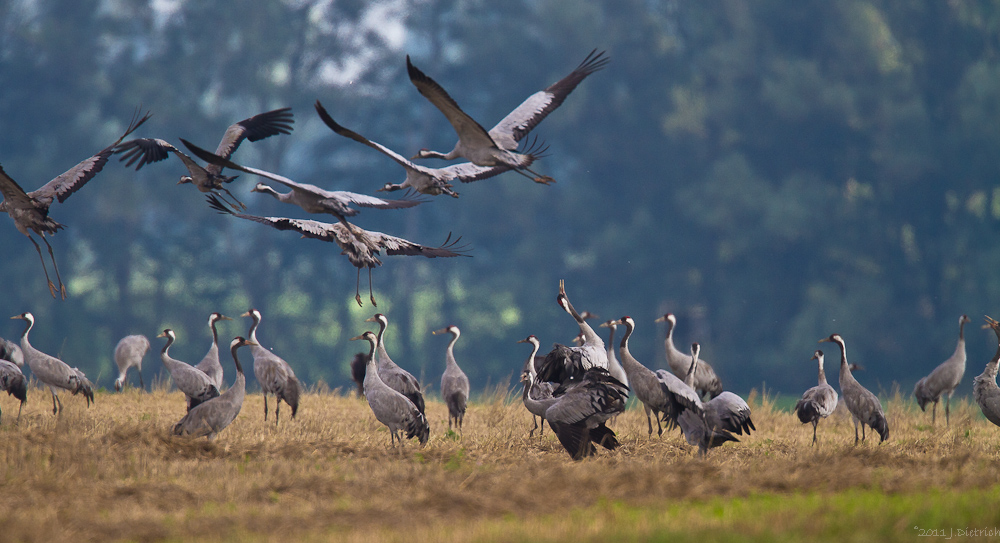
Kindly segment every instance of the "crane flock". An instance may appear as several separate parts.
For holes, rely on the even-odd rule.
[[[205,166],[163,138],[141,137],[125,141],[151,117],[136,112],[120,138],[34,191],[26,192],[0,167],[0,210],[10,215],[16,229],[29,238],[38,253],[47,287],[54,298],[66,300],[67,292],[47,238],[65,227],[48,216],[51,204],[63,201],[102,171],[113,154],[136,171],[175,155],[188,171],[177,184],[191,184],[206,195],[209,207],[221,213],[336,244],[358,272],[355,300],[361,307],[360,270],[369,272],[369,301],[377,308],[371,281],[372,269],[381,265],[380,255],[423,256],[429,258],[469,256],[470,248],[450,233],[440,246],[427,246],[384,233],[362,229],[347,220],[361,213],[357,208],[398,211],[430,202],[425,196],[459,196],[454,183],[471,183],[511,171],[546,186],[556,180],[532,169],[549,148],[537,139],[526,139],[533,129],[559,106],[582,81],[608,64],[610,58],[595,49],[567,76],[528,97],[489,131],[464,111],[443,87],[405,58],[410,83],[449,121],[459,139],[448,153],[421,148],[411,159],[338,123],[318,99],[315,113],[332,132],[373,149],[402,166],[405,176],[399,183],[385,183],[377,191],[407,191],[397,200],[320,187],[233,161],[239,144],[292,133],[294,118],[288,106],[258,114],[230,125],[213,153],[181,138],[180,142]],[[612,421],[625,410],[630,394],[643,406],[650,440],[655,417],[658,436],[677,428],[699,455],[756,430],[747,402],[725,389],[712,366],[700,357],[700,343],[692,343],[690,355],[676,348],[673,337],[678,318],[670,312],[654,321],[667,323],[664,343],[666,371],[638,361],[628,348],[637,323],[630,315],[602,323],[610,332],[607,345],[586,320],[594,315],[574,309],[561,280],[556,304],[574,319],[579,330],[575,346],[556,343],[546,355],[538,356],[542,342],[533,334],[517,342],[532,346],[521,373],[522,401],[534,424],[528,435],[547,423],[571,458],[577,460],[597,454],[597,445],[612,451],[621,445]],[[157,337],[166,338],[160,357],[175,386],[186,396],[185,414],[170,430],[174,435],[214,438],[239,416],[246,392],[246,377],[237,351],[250,346],[255,377],[264,395],[264,421],[268,420],[268,395],[275,396],[274,423],[278,426],[281,401],[289,405],[292,421],[298,413],[302,387],[289,362],[263,346],[256,336],[262,313],[253,307],[240,316],[253,319],[245,338],[237,336],[229,344],[237,378],[227,389],[219,355],[217,321],[233,319],[215,311],[207,319],[213,340],[205,357],[196,366],[170,357],[168,353],[178,334],[166,327]],[[423,446],[431,435],[421,381],[390,359],[384,343],[389,318],[381,312],[366,320],[379,326],[352,338],[370,344],[351,364],[352,376],[377,420],[389,428],[391,447],[413,437]],[[839,395],[825,380],[823,351],[816,350],[812,358],[818,361],[818,384],[805,392],[793,410],[801,423],[812,423],[815,446],[818,421],[831,415],[842,397],[855,425],[855,445],[866,441],[865,426],[879,434],[880,443],[889,438],[889,423],[878,398],[853,377],[843,337],[835,333],[819,341],[836,343],[840,349]],[[20,368],[26,364],[37,381],[50,388],[54,415],[63,411],[58,389],[85,396],[88,408],[94,400],[94,386],[80,370],[33,347],[27,338],[36,321],[30,311],[10,317],[27,322],[19,344],[4,340],[0,344],[0,388],[20,401],[18,420],[27,397],[28,381]],[[922,410],[931,403],[933,425],[938,401],[944,396],[946,424],[950,424],[950,400],[966,369],[964,327],[971,319],[962,314],[955,353],[916,384],[913,394]],[[440,392],[448,411],[448,430],[462,429],[470,394],[469,380],[458,364],[453,349],[462,332],[453,324],[432,334],[450,334]],[[226,168],[284,186],[290,192],[280,192],[260,181],[249,190],[295,206],[308,215],[331,215],[337,222],[254,215],[230,189],[238,175],[223,175]],[[143,390],[142,361],[151,344],[143,334],[122,337],[113,354],[118,370],[115,391],[125,390],[129,368],[135,368]],[[982,374],[973,380],[974,398],[988,420],[1000,426],[1000,393],[996,381],[1000,347]],[[422,159],[466,160],[436,169],[415,162]],[[56,281],[52,281],[36,235],[46,244]],[[987,316],[987,323],[1000,340],[1000,323]],[[616,351],[614,337],[618,326],[625,327]]]

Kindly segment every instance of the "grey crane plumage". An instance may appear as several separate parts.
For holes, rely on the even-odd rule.
[[[802,424],[812,423],[814,430],[812,444],[815,445],[817,441],[816,433],[818,424],[821,419],[829,417],[837,407],[838,399],[838,394],[827,382],[824,369],[824,353],[817,349],[810,360],[818,360],[818,384],[806,390],[796,404],[794,410]]]
[[[544,150],[533,152],[517,152],[518,143],[539,123],[549,114],[561,105],[568,95],[588,76],[606,66],[609,60],[604,53],[595,49],[568,75],[546,88],[531,95],[489,131],[462,110],[451,96],[436,82],[413,65],[407,55],[407,67],[410,80],[422,95],[439,109],[453,127],[459,138],[451,152],[445,153],[421,149],[414,158],[438,158],[448,160],[464,158],[476,165],[489,167],[504,165],[538,183],[547,184],[554,182],[553,178],[533,172],[530,167]]]
[[[367,331],[351,340],[367,340],[370,345],[369,357],[364,380],[364,390],[365,396],[377,420],[389,428],[391,436],[391,445],[395,446],[396,441],[403,443],[401,432],[409,439],[416,437],[421,445],[427,442],[429,435],[429,427],[422,411],[417,408],[410,399],[388,386],[380,377],[375,355],[378,338],[372,331]]]
[[[220,361],[218,343],[218,335],[216,324],[219,320],[233,320],[229,317],[217,312],[213,312],[208,319],[208,325],[212,334],[212,343],[207,353],[195,367],[206,374],[220,392],[223,387],[223,369]]]
[[[998,341],[998,351],[986,365],[984,371],[973,380],[973,395],[983,414],[993,424],[1000,426],[1000,389],[997,384],[998,364],[1000,364],[1000,322],[986,315],[986,321],[996,334]]]
[[[590,367],[577,382],[565,385],[555,392],[553,402],[545,411],[545,419],[569,455],[575,460],[592,455],[596,452],[594,445],[598,444],[610,450],[617,448],[619,444],[614,431],[606,426],[605,422],[615,415],[624,412],[630,389],[612,377],[606,368],[599,367]]]
[[[356,286],[356,301],[360,307],[362,303],[359,290],[361,268],[367,268],[369,275],[370,297],[373,306],[377,306],[371,286],[371,270],[383,264],[379,258],[383,251],[388,255],[423,256],[427,258],[469,256],[465,254],[469,249],[465,246],[458,246],[461,237],[452,240],[450,232],[443,245],[437,247],[425,246],[379,232],[361,229],[354,225],[346,226],[342,223],[328,223],[312,220],[277,217],[264,217],[242,213],[226,205],[213,195],[208,195],[210,206],[219,212],[267,225],[279,230],[290,230],[298,232],[304,237],[335,243],[341,248],[343,253],[358,270],[358,280]]]
[[[445,328],[433,331],[434,335],[449,333],[452,337],[448,344],[445,357],[446,367],[441,379],[441,394],[449,413],[449,430],[451,430],[453,419],[461,432],[470,392],[470,385],[469,380],[463,370],[459,367],[454,355],[454,347],[461,334],[460,329],[453,324]]]
[[[187,412],[201,403],[220,395],[218,389],[204,372],[187,363],[170,357],[169,349],[176,339],[176,333],[171,329],[166,329],[156,337],[166,338],[166,342],[161,352],[161,361],[168,371],[175,386],[186,396],[187,404]]]
[[[635,322],[631,317],[625,316],[611,323],[625,326],[625,331],[622,336],[619,348],[619,352],[624,370],[628,376],[629,386],[634,395],[642,404],[647,419],[648,431],[650,438],[653,431],[651,413],[657,421],[657,429],[658,435],[662,436],[663,430],[661,423],[661,417],[672,427],[681,411],[687,408],[694,408],[697,404],[691,402],[691,399],[676,394],[653,372],[639,362],[630,352],[628,342],[635,328]]]
[[[27,384],[27,380],[23,374],[19,366],[6,359],[0,359],[0,391],[5,391],[20,401],[17,421],[19,421],[23,406],[26,402]]]
[[[529,437],[533,436],[533,432],[539,428],[536,417],[541,418],[540,436],[544,433],[545,419],[545,411],[551,404],[546,402],[551,399],[558,384],[550,382],[538,381],[535,366],[535,359],[540,346],[539,341],[535,335],[530,335],[526,338],[516,343],[530,343],[532,347],[532,353],[526,361],[520,379],[524,386],[522,396],[522,402],[525,407],[532,415],[533,427],[529,433]]]
[[[674,343],[673,334],[677,321],[676,316],[670,312],[654,321],[667,323],[666,337],[664,342],[667,362],[670,369],[679,378],[684,379],[691,364],[691,356],[677,349]],[[702,397],[715,397],[723,391],[722,384],[711,365],[707,361],[701,360],[697,365],[697,370],[694,377],[695,388]]]
[[[375,149],[387,156],[405,169],[406,176],[403,182],[396,184],[386,183],[379,191],[394,191],[410,188],[422,194],[434,196],[445,194],[458,198],[458,193],[453,190],[453,182],[458,181],[468,183],[492,177],[511,169],[509,166],[503,165],[488,167],[478,166],[470,162],[455,164],[442,168],[431,168],[417,164],[388,148],[338,124],[328,113],[318,100],[314,106],[323,122],[337,134]]]
[[[10,361],[20,368],[24,366],[24,358],[23,353],[18,345],[14,342],[0,337],[0,359]]]
[[[961,315],[959,322],[959,336],[956,347],[952,355],[938,366],[928,375],[918,381],[915,386],[913,393],[922,411],[928,403],[933,403],[932,410],[932,425],[936,422],[936,408],[941,396],[945,396],[946,425],[950,425],[950,400],[956,388],[964,375],[967,359],[964,332],[964,325],[970,321],[967,315]]]
[[[842,337],[836,333],[818,341],[835,343],[839,346],[841,353],[841,360],[839,378],[839,385],[844,402],[853,419],[856,433],[855,446],[858,442],[858,424],[861,424],[861,440],[863,443],[865,436],[864,428],[867,424],[871,429],[878,432],[880,436],[880,443],[889,438],[889,430],[887,421],[880,402],[874,394],[859,383],[853,376],[846,357],[846,346]]]
[[[56,391],[57,388],[70,391],[74,395],[83,393],[89,407],[94,400],[93,386],[78,368],[72,368],[59,359],[37,350],[30,344],[28,336],[35,322],[34,318],[30,311],[10,318],[23,320],[28,323],[21,337],[21,348],[25,361],[36,378],[49,387],[53,401],[53,414],[61,413],[62,405]]]
[[[248,332],[254,361],[254,373],[264,396],[264,418],[266,422],[268,412],[267,395],[272,393],[275,397],[275,425],[279,423],[280,402],[285,401],[291,409],[291,419],[295,418],[299,406],[300,394],[300,384],[289,364],[270,350],[263,347],[255,335],[262,318],[261,312],[254,308],[250,308],[242,317],[251,317],[253,322]]]
[[[752,421],[750,408],[742,398],[732,392],[725,391],[703,404],[703,416],[698,418],[684,411],[677,420],[689,444],[698,446],[700,455],[704,456],[708,449],[720,446],[729,441],[737,442],[740,440],[732,434],[749,434],[755,427]],[[691,364],[684,381],[689,387],[694,388],[694,379],[699,361],[700,345],[693,342],[691,350]]]
[[[136,368],[139,377],[141,388],[144,389],[144,384],[141,371],[142,359],[150,349],[150,343],[146,336],[139,334],[124,336],[117,344],[114,351],[114,359],[119,372],[119,376],[115,381],[115,390],[120,392],[125,386],[127,379],[127,372],[132,367]]]
[[[49,216],[50,207],[55,201],[62,202],[96,176],[102,169],[121,141],[145,122],[150,116],[149,112],[139,119],[137,110],[125,132],[113,143],[37,189],[28,193],[0,167],[0,193],[3,197],[0,207],[0,211],[7,213],[14,222],[15,228],[32,242],[41,260],[44,275],[51,295],[56,298],[57,287],[49,277],[44,259],[40,247],[31,234],[36,234],[46,244],[58,283],[58,290],[62,299],[66,299],[66,290],[60,275],[52,247],[46,239],[46,235],[54,235],[65,226]]]
[[[609,338],[606,344],[606,351],[608,362],[608,369],[610,374],[628,387],[629,381],[627,374],[623,366],[619,361],[615,353],[617,349],[614,340],[618,321],[610,320],[598,325],[601,327],[605,327],[609,328]]]
[[[396,364],[389,356],[385,347],[385,333],[388,323],[387,315],[379,313],[369,318],[365,322],[376,322],[380,326],[376,338],[375,362],[378,368],[380,380],[390,387],[408,398],[422,414],[425,413],[425,404],[419,381],[410,373]]]
[[[350,364],[351,376],[357,387],[357,395],[361,398],[364,394],[363,383],[366,371],[366,367],[368,362],[368,354],[363,352],[358,352],[355,355]]]
[[[578,379],[589,369],[593,367],[608,369],[608,359],[607,350],[602,339],[587,322],[583,315],[576,311],[565,292],[564,280],[560,280],[557,298],[557,304],[577,322],[583,341],[581,345],[573,347],[556,344],[552,350],[548,353],[540,366],[536,368],[539,380],[562,383],[568,381]]]
[[[181,176],[178,184],[193,183],[201,192],[228,195],[242,210],[247,208],[225,186],[237,177],[222,174],[223,166],[211,163],[204,168],[183,152],[165,140],[153,138],[138,138],[121,144],[115,153],[124,153],[120,161],[126,161],[126,167],[136,163],[136,171],[140,170],[145,164],[166,160],[171,152],[182,161],[188,171],[187,175]],[[229,126],[214,154],[225,159],[229,159],[245,138],[253,142],[281,134],[290,134],[294,122],[290,108],[281,108],[250,117]]]
[[[292,190],[284,194],[263,183],[257,183],[251,191],[268,194],[280,201],[298,206],[308,213],[317,214],[331,214],[346,225],[346,217],[357,216],[359,211],[350,206],[355,206],[376,209],[400,209],[413,207],[425,201],[407,195],[400,199],[387,199],[346,191],[329,191],[311,184],[297,182],[283,176],[255,168],[240,165],[230,160],[209,152],[181,138],[182,143],[197,156],[213,164],[260,176],[288,187]]]
[[[239,347],[256,345],[253,341],[237,336],[230,344],[230,350],[237,370],[237,374],[234,384],[223,393],[194,407],[177,423],[172,427],[172,434],[181,436],[204,437],[213,441],[217,434],[230,425],[238,415],[241,410],[245,396],[245,374],[237,353]]]

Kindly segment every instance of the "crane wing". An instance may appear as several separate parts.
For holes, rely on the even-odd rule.
[[[290,107],[286,107],[259,114],[230,125],[216,150],[215,154],[228,159],[245,138],[252,142],[280,134],[291,134],[293,118]],[[206,168],[212,173],[219,174],[223,168],[213,163],[213,167]]]
[[[516,149],[517,143],[550,113],[560,106],[568,95],[589,75],[605,67],[610,60],[603,51],[598,52],[595,48],[577,68],[565,77],[541,91],[535,93],[530,96],[488,132],[490,136],[503,149],[512,150]]]
[[[40,200],[51,202],[51,199],[56,198],[60,203],[65,201],[69,196],[80,188],[102,170],[104,166],[119,144],[129,135],[150,118],[150,112],[139,118],[137,109],[126,131],[113,143],[92,156],[82,161],[69,170],[53,179],[38,189],[31,192],[32,196]]]
[[[460,139],[475,143],[475,147],[492,147],[496,145],[488,131],[470,116],[466,114],[448,93],[436,82],[413,65],[408,54],[406,59],[409,78],[418,91],[441,111],[453,127]]]

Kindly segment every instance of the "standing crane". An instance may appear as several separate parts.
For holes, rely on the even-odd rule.
[[[136,171],[140,170],[145,164],[157,162],[167,159],[170,153],[175,154],[184,164],[189,174],[181,177],[178,184],[194,184],[201,192],[219,194],[225,193],[237,205],[245,210],[246,206],[232,195],[224,185],[233,181],[237,176],[222,175],[223,167],[212,163],[204,168],[183,152],[165,140],[152,138],[138,138],[121,144],[115,152],[124,154],[119,161],[126,161],[127,168],[136,163]],[[256,115],[233,124],[229,126],[214,154],[227,159],[234,153],[244,139],[254,142],[280,134],[290,134],[294,122],[290,108],[282,108]]]
[[[544,433],[545,419],[545,411],[550,404],[545,402],[552,398],[554,391],[558,385],[551,382],[541,382],[537,380],[537,374],[535,368],[535,359],[540,346],[539,341],[535,335],[530,335],[526,338],[516,343],[530,343],[532,347],[532,353],[526,361],[520,380],[524,385],[522,396],[522,402],[527,410],[532,414],[533,427],[529,434],[529,438],[533,436],[533,432],[540,427],[540,436]],[[536,416],[540,418],[542,423],[541,427],[537,424]]]
[[[606,426],[605,422],[615,415],[624,412],[629,392],[628,387],[613,378],[604,367],[590,367],[578,381],[556,391],[552,403],[545,411],[545,419],[567,452],[574,460],[593,455],[596,451],[594,445],[598,444],[610,450],[617,448],[619,444],[614,431]]]
[[[677,322],[675,314],[667,313],[663,317],[657,318],[655,322],[667,322],[666,338],[664,343],[668,365],[673,373],[680,378],[684,379],[692,360],[690,355],[684,353],[675,347],[673,339],[673,332]],[[721,382],[709,363],[703,360],[697,364],[697,371],[694,377],[695,387],[699,394],[704,398],[705,396],[714,397],[721,393],[723,389]]]
[[[308,213],[319,214],[331,214],[347,226],[346,217],[357,216],[360,212],[350,206],[356,206],[377,209],[396,209],[409,208],[421,204],[425,200],[413,198],[408,194],[401,199],[392,200],[346,191],[328,191],[311,184],[297,182],[283,176],[255,168],[240,165],[230,160],[211,153],[181,138],[182,143],[197,156],[214,165],[222,166],[259,176],[284,185],[292,190],[287,193],[280,193],[264,183],[257,183],[251,191],[268,194],[282,202],[296,205]]]
[[[864,428],[866,424],[880,435],[880,444],[888,438],[889,430],[886,418],[880,402],[874,394],[859,383],[853,376],[847,360],[845,342],[839,334],[834,334],[818,341],[836,343],[841,349],[841,361],[839,377],[839,385],[844,402],[852,416],[856,434],[855,445],[858,445],[858,425],[861,424],[861,442],[864,442],[865,435]]]
[[[466,375],[458,365],[454,355],[454,346],[461,334],[460,329],[453,324],[445,328],[433,331],[434,335],[449,333],[453,336],[447,345],[445,358],[446,368],[441,379],[441,393],[449,412],[449,431],[451,430],[453,419],[461,432],[470,392],[470,384]]]
[[[627,374],[615,354],[616,348],[614,340],[618,321],[610,320],[598,325],[601,327],[605,327],[609,328],[609,338],[606,344],[606,350],[608,361],[608,368],[611,375],[627,386],[629,386],[629,382]]]
[[[49,216],[49,209],[55,200],[61,203],[99,173],[121,141],[145,122],[150,116],[149,112],[140,119],[137,111],[124,134],[113,143],[32,192],[25,192],[0,166],[0,193],[3,197],[0,207],[0,211],[7,213],[14,222],[15,228],[32,242],[41,260],[44,275],[51,295],[56,298],[57,287],[49,277],[44,259],[40,247],[31,234],[33,232],[46,244],[58,283],[58,291],[64,300],[67,294],[56,263],[52,247],[46,239],[46,235],[54,235],[65,226],[57,222]]]
[[[736,394],[728,391],[724,391],[708,401],[703,403],[706,421],[711,428],[720,428],[739,435],[748,434],[756,429],[751,418],[751,411],[745,400]],[[694,342],[691,349],[692,357],[692,368],[686,378],[686,382],[690,387],[699,364],[700,344]]]
[[[557,298],[557,304],[577,321],[584,342],[580,346],[568,347],[557,343],[547,355],[541,366],[537,370],[539,380],[562,383],[580,378],[587,369],[594,367],[608,369],[608,359],[607,350],[603,341],[600,337],[586,321],[583,315],[577,312],[570,302],[565,290],[564,281],[560,280]]]
[[[170,347],[176,339],[176,333],[171,329],[166,329],[156,337],[166,337],[166,343],[161,352],[161,360],[170,374],[175,386],[186,395],[187,411],[204,402],[219,395],[219,391],[210,378],[202,371],[187,363],[170,357],[168,351]]]
[[[457,133],[459,140],[448,154],[422,148],[414,158],[437,158],[447,160],[463,158],[478,166],[492,167],[504,166],[540,184],[550,184],[555,180],[531,171],[530,167],[543,151],[520,153],[516,151],[520,141],[528,135],[532,129],[561,104],[583,79],[606,66],[610,59],[595,49],[570,74],[546,88],[531,95],[489,131],[461,109],[452,97],[436,82],[413,65],[408,54],[406,58],[409,78],[418,91],[442,112]]]
[[[997,384],[998,363],[1000,365],[1000,323],[987,315],[986,322],[994,331],[998,339],[998,350],[991,360],[987,363],[983,372],[973,380],[973,395],[983,414],[993,424],[1000,426],[1000,389]]]
[[[283,399],[292,410],[291,419],[295,418],[299,406],[300,392],[300,385],[290,365],[283,359],[261,345],[256,336],[256,331],[262,319],[261,312],[251,307],[242,317],[250,317],[253,321],[248,333],[254,361],[254,374],[261,387],[264,398],[264,418],[266,422],[268,413],[267,394],[275,394],[275,425],[279,424],[279,415],[280,403]]]
[[[946,425],[950,425],[950,400],[954,392],[964,375],[967,359],[964,335],[964,324],[971,322],[967,315],[962,314],[959,320],[959,336],[955,350],[951,356],[939,365],[928,375],[918,381],[915,386],[913,393],[922,411],[928,403],[933,403],[932,412],[932,425],[936,422],[936,408],[941,396],[945,396]]]
[[[820,419],[829,417],[837,407],[838,399],[838,394],[827,382],[824,369],[824,353],[817,349],[810,360],[818,360],[818,385],[806,390],[794,407],[794,411],[802,423],[812,423],[814,430],[812,445],[817,443],[816,432],[817,426]]]
[[[413,375],[396,364],[389,356],[385,348],[384,334],[388,324],[388,319],[384,314],[378,313],[369,318],[365,322],[376,322],[380,326],[376,338],[375,362],[378,368],[380,380],[390,387],[408,398],[423,415],[425,411],[425,403],[419,382]]]
[[[429,427],[422,411],[417,408],[407,397],[391,388],[380,378],[375,359],[376,346],[378,342],[377,336],[369,330],[351,340],[367,340],[370,345],[369,357],[364,380],[364,394],[377,420],[389,428],[391,437],[391,444],[394,448],[396,440],[403,444],[401,432],[405,433],[407,439],[416,437],[422,446],[427,442],[429,435]]]
[[[218,390],[222,391],[223,379],[223,369],[220,362],[218,344],[218,335],[216,327],[216,323],[220,320],[232,320],[231,318],[214,311],[208,318],[208,325],[211,331],[213,339],[210,348],[204,357],[195,367],[205,373]]]
[[[19,366],[8,360],[0,358],[0,391],[5,391],[20,401],[17,421],[19,421],[23,406],[26,402],[27,382]]]
[[[628,376],[631,389],[642,404],[647,418],[648,432],[651,438],[653,430],[650,415],[651,411],[657,422],[658,435],[662,437],[661,414],[663,420],[669,421],[670,427],[674,425],[681,411],[690,408],[701,409],[697,397],[692,398],[676,394],[667,387],[666,383],[660,380],[656,374],[638,362],[630,352],[628,342],[635,328],[635,322],[631,317],[625,316],[617,321],[611,321],[614,325],[625,325],[625,331],[622,336],[619,352],[625,372]]]
[[[327,126],[337,134],[375,149],[387,156],[405,169],[406,176],[403,182],[396,184],[386,183],[379,191],[393,191],[411,188],[420,193],[434,196],[445,194],[456,198],[460,195],[454,191],[452,182],[457,181],[468,183],[492,177],[511,169],[508,165],[487,167],[478,166],[469,162],[451,165],[443,168],[431,168],[417,164],[388,148],[338,124],[328,113],[318,100],[315,107],[320,117]]]
[[[217,434],[233,422],[241,410],[245,396],[245,387],[246,381],[244,371],[238,357],[237,352],[240,347],[256,345],[253,341],[238,336],[230,343],[230,350],[237,370],[237,374],[234,384],[222,394],[200,404],[193,408],[177,423],[172,427],[172,434],[180,436],[206,437],[209,441],[214,440]]]
[[[93,385],[79,369],[70,367],[66,363],[59,359],[37,350],[29,342],[28,335],[35,321],[33,316],[29,311],[10,318],[27,321],[27,325],[21,336],[21,349],[27,364],[36,378],[51,389],[53,404],[53,414],[61,413],[62,405],[57,393],[56,388],[67,390],[74,395],[82,393],[86,399],[88,408],[94,400]]]
[[[117,344],[114,353],[114,360],[119,371],[119,375],[114,384],[116,391],[120,392],[125,386],[127,378],[127,373],[130,368],[135,367],[139,377],[141,387],[144,391],[144,384],[141,371],[142,359],[150,349],[150,341],[143,335],[137,334],[123,337]]]
[[[362,268],[368,268],[370,299],[373,306],[377,306],[371,284],[371,269],[382,265],[379,256],[383,250],[388,255],[423,256],[427,258],[469,256],[465,254],[469,249],[464,246],[458,246],[461,237],[451,241],[451,233],[440,247],[425,246],[379,232],[364,230],[352,225],[348,227],[341,223],[328,223],[311,220],[276,217],[263,217],[242,213],[230,208],[213,195],[208,195],[210,206],[221,213],[228,214],[267,225],[279,230],[292,230],[300,233],[304,237],[335,243],[341,248],[342,252],[357,269],[356,298],[358,305],[362,305],[360,293],[360,274]]]

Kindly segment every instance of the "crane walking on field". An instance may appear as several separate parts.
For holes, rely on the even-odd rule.
[[[168,351],[171,345],[176,339],[176,333],[171,329],[166,329],[156,337],[165,337],[167,340],[161,352],[161,360],[170,374],[175,386],[186,395],[188,412],[199,404],[219,395],[219,391],[210,378],[202,371],[187,363],[170,357]]]
[[[836,343],[841,349],[841,361],[839,379],[839,384],[844,401],[853,418],[856,436],[855,445],[859,443],[858,434],[858,425],[861,424],[861,442],[864,443],[865,433],[864,428],[866,424],[880,435],[880,444],[888,438],[889,430],[886,418],[880,402],[874,394],[859,383],[853,376],[847,360],[845,343],[842,337],[836,333],[818,341]]]
[[[372,331],[367,331],[351,340],[367,340],[370,344],[369,356],[364,381],[364,390],[365,396],[377,420],[389,428],[391,437],[391,444],[394,448],[396,440],[403,444],[401,432],[409,439],[416,437],[422,446],[427,442],[429,435],[429,427],[423,413],[405,396],[392,389],[381,380],[375,360],[376,347],[378,342],[377,337]]]
[[[217,434],[233,422],[241,410],[245,395],[245,375],[236,351],[243,346],[254,346],[255,342],[237,336],[230,344],[230,349],[237,371],[236,379],[233,385],[222,394],[198,405],[190,410],[172,429],[173,434],[181,436],[188,435],[195,437],[205,436],[209,441],[214,440]]]
[[[812,445],[816,444],[817,440],[816,433],[817,426],[820,419],[829,417],[836,408],[838,400],[838,394],[827,382],[824,369],[824,353],[818,349],[810,360],[818,360],[818,384],[804,392],[801,398],[794,407],[794,411],[803,424],[811,422],[814,429]]]
[[[441,379],[441,393],[449,412],[449,430],[451,430],[453,419],[461,432],[470,392],[470,384],[466,375],[458,365],[454,355],[454,346],[460,336],[460,329],[454,324],[443,329],[432,331],[434,335],[448,333],[452,335],[446,350],[446,368]]]
[[[916,383],[913,393],[919,403],[921,410],[925,411],[926,404],[933,403],[932,410],[932,426],[936,421],[936,408],[941,396],[945,396],[946,425],[950,425],[950,400],[954,392],[964,375],[967,359],[964,335],[964,324],[971,322],[967,315],[961,315],[959,322],[959,336],[954,353],[945,361],[939,365],[927,376],[921,379]]]
[[[61,360],[37,350],[29,342],[28,335],[34,324],[34,316],[29,312],[11,317],[11,319],[18,319],[26,321],[27,325],[21,337],[21,349],[27,364],[36,378],[50,388],[53,401],[53,414],[61,413],[62,405],[55,389],[59,388],[70,391],[74,395],[82,393],[86,399],[88,408],[94,400],[93,385],[79,369],[71,367]]]
[[[295,418],[299,406],[300,392],[300,385],[290,365],[283,359],[261,345],[256,336],[256,331],[262,319],[261,313],[257,309],[252,308],[240,316],[252,318],[253,322],[249,330],[249,338],[254,361],[254,373],[264,397],[264,418],[266,422],[268,413],[267,394],[275,394],[275,425],[279,424],[279,415],[280,403],[283,399],[292,410],[291,419]]]
[[[139,334],[124,336],[116,346],[114,353],[114,360],[119,371],[119,375],[114,384],[116,391],[120,392],[125,386],[127,378],[127,373],[130,368],[135,367],[139,377],[141,387],[144,391],[144,384],[141,371],[142,359],[148,351],[150,347],[150,342],[144,335]]]

